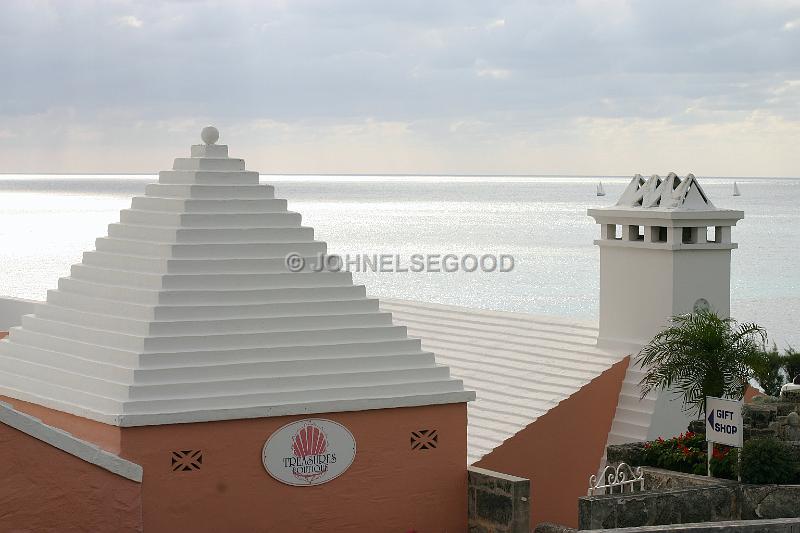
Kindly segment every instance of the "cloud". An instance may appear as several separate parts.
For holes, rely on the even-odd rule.
[[[486,29],[488,30],[492,30],[502,28],[505,26],[505,19],[495,19],[490,22],[486,25]]]
[[[248,132],[252,146],[286,147],[282,168],[319,167],[320,138],[343,152],[324,159],[343,171],[349,159],[353,169],[464,170],[468,165],[498,173],[527,167],[533,172],[559,167],[565,172],[585,166],[568,152],[588,153],[585,145],[598,124],[626,124],[665,143],[664,152],[680,140],[661,137],[663,124],[696,132],[695,142],[717,146],[723,134],[731,146],[746,137],[764,152],[749,150],[750,162],[742,161],[741,173],[785,173],[793,152],[780,153],[753,134],[765,124],[780,124],[784,133],[800,120],[800,95],[792,82],[800,78],[800,33],[786,26],[800,20],[797,2],[726,0],[655,2],[558,2],[514,0],[466,3],[457,0],[376,2],[370,0],[270,2],[242,1],[59,2],[11,0],[0,3],[0,66],[5,77],[0,99],[0,122],[15,138],[0,144],[0,158],[23,170],[32,162],[40,166],[54,146],[71,154],[52,163],[52,172],[98,168],[98,152],[119,150],[115,162],[123,170],[142,165],[142,153],[160,154],[165,145],[181,147],[197,125],[214,121],[231,133]],[[563,164],[531,165],[529,153],[540,153],[540,144],[563,156]],[[727,157],[709,149],[706,168],[730,168]],[[364,130],[383,141],[364,145]],[[751,116],[775,117],[774,123],[748,120]],[[53,138],[51,131],[64,131],[69,142]],[[483,162],[474,154],[503,154]],[[138,153],[125,155],[125,145],[138,147]],[[433,138],[437,153],[425,148]],[[565,150],[551,149],[555,138]],[[22,161],[11,152],[30,154]],[[148,142],[145,128],[155,128]],[[281,125],[257,129],[254,124]]]
[[[121,16],[114,19],[114,22],[119,26],[133,28],[142,28],[143,24],[142,20],[132,15],[124,15],[126,16]]]
[[[499,80],[505,80],[512,74],[508,69],[491,67],[483,59],[478,59],[476,62],[475,70],[478,77],[485,78],[489,78]]]

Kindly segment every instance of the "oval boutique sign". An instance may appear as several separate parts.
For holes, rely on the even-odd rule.
[[[322,484],[334,479],[346,471],[354,460],[356,451],[355,439],[348,429],[339,423],[325,419],[304,419],[283,426],[270,436],[263,448],[262,458],[265,469],[276,480],[293,486],[310,486]]]

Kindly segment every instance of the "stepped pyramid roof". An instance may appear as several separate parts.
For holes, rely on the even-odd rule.
[[[683,180],[674,173],[670,173],[664,178],[654,175],[647,179],[643,178],[640,174],[635,175],[617,202],[616,207],[620,208],[685,210],[716,210],[693,174],[688,174]]]
[[[207,127],[202,134],[205,144],[191,146],[191,158],[175,158],[173,169],[160,172],[158,183],[147,185],[145,195],[133,198],[132,205],[84,257],[32,313],[0,343],[0,394],[114,425],[133,426],[454,403],[475,399],[473,394],[413,338],[409,338],[405,327],[393,325],[391,313],[380,311],[377,300],[366,297],[365,287],[354,285],[350,272],[291,272],[286,265],[286,254],[298,254],[309,261],[326,250],[326,243],[314,240],[314,229],[301,226],[301,215],[287,210],[286,200],[274,198],[274,187],[259,183],[259,173],[246,170],[244,160],[228,157],[228,146],[216,144],[218,131]]]

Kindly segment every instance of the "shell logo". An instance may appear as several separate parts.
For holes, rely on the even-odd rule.
[[[296,486],[312,486],[322,484],[332,480],[345,472],[354,461],[356,450],[355,439],[347,428],[336,422],[324,419],[304,419],[283,426],[270,436],[263,449],[262,460],[265,468],[272,477],[283,483]]]

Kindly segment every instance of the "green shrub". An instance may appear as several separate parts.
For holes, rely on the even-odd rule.
[[[785,358],[784,368],[790,381],[800,374],[800,351],[794,349],[790,347],[785,350],[784,358]]]
[[[749,440],[743,445],[741,463],[741,477],[743,482],[755,484],[781,484],[792,483],[798,480],[798,473],[800,473],[800,467],[792,457],[786,444],[774,438],[759,438]]]
[[[687,432],[678,436],[667,439],[660,438],[645,445],[645,466],[651,466],[681,472],[702,475],[706,473],[706,442],[702,435]]]
[[[669,439],[658,438],[658,440],[645,444],[645,452],[642,465],[655,467],[675,471],[699,475],[707,475],[707,443],[702,435],[689,432]],[[738,455],[737,449],[719,445],[715,445],[711,461],[711,468],[712,476],[727,479],[737,479],[737,472]]]
[[[712,476],[717,478],[730,479],[737,479],[738,457],[738,451],[736,448],[715,444],[712,452],[712,456],[710,464]]]
[[[754,377],[759,384],[769,396],[779,396],[782,386],[786,383],[786,379],[783,373],[784,366],[788,361],[788,357],[780,353],[776,345],[773,344],[772,350],[764,350],[764,355],[762,364],[754,368]]]

